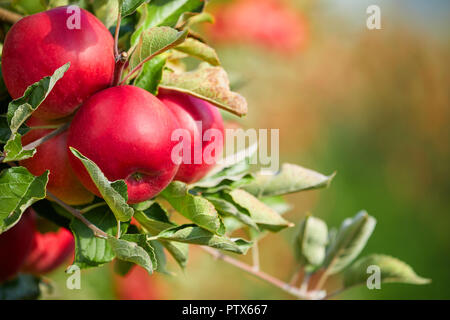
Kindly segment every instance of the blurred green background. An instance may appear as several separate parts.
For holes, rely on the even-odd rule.
[[[450,213],[449,84],[449,61],[450,1],[426,1],[326,0],[316,1],[292,0],[282,2],[292,11],[301,14],[303,31],[306,36],[299,48],[286,52],[267,44],[248,41],[240,42],[211,38],[212,43],[216,45],[223,64],[249,103],[249,115],[243,119],[230,119],[247,128],[280,128],[281,161],[303,165],[326,174],[338,171],[329,189],[287,196],[294,208],[286,217],[297,223],[308,211],[325,220],[331,226],[338,226],[343,219],[364,208],[379,221],[375,231],[362,255],[370,253],[382,253],[395,256],[411,265],[419,275],[433,279],[431,284],[423,286],[384,284],[381,290],[369,290],[364,287],[349,290],[336,298],[349,299],[450,299]],[[172,263],[173,276],[153,275],[152,284],[159,299],[283,299],[292,297],[219,261],[215,261],[198,249],[191,248],[189,265],[183,273]],[[292,252],[292,229],[264,238],[260,244],[262,269],[287,281],[295,270]],[[114,285],[109,280],[112,274],[110,267],[83,272],[82,291],[69,291],[64,289],[65,276],[62,269],[49,277],[57,282],[56,298],[114,299]],[[367,30],[366,25],[366,9],[372,3],[381,7],[382,30]],[[222,5],[231,5],[233,1],[213,1],[210,10],[220,12]],[[265,28],[264,16],[248,18]],[[251,261],[250,253],[244,260]]]

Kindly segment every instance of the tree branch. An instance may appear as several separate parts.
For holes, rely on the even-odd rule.
[[[309,300],[312,299],[316,299],[314,292],[310,292],[308,293],[300,290],[294,287],[289,284],[282,281],[266,273],[255,269],[254,267],[233,258],[229,256],[223,254],[217,250],[209,247],[201,246],[202,249],[211,255],[216,259],[218,259],[228,263],[258,278],[265,281],[282,290],[300,299],[305,299]]]
[[[56,136],[65,131],[69,128],[70,124],[71,123],[67,123],[57,128],[59,129],[54,130],[48,134],[24,146],[23,149],[27,150],[31,150],[39,146],[40,145]]]
[[[105,239],[109,237],[109,235],[102,230],[97,227],[85,218],[80,211],[74,208],[73,208],[58,198],[49,191],[47,189],[47,196],[58,204],[65,209],[75,217],[85,224],[89,229],[91,229],[96,237],[105,238]]]
[[[0,20],[3,21],[13,24],[20,20],[23,16],[14,12],[8,10],[3,8],[0,8]]]

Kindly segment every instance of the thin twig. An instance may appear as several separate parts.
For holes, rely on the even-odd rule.
[[[8,10],[3,8],[0,8],[0,19],[1,21],[5,21],[10,23],[13,24],[20,20],[23,16],[14,12]]]
[[[23,147],[24,150],[31,150],[35,148],[54,137],[67,130],[70,125],[70,123],[66,123],[58,128],[59,129],[54,130],[48,134],[28,144]],[[5,156],[1,156],[0,159],[0,163],[4,162]]]
[[[69,128],[70,124],[71,123],[67,123],[57,128],[59,129],[54,130],[48,134],[28,144],[23,147],[24,150],[31,150],[39,146],[40,145],[56,136],[65,131]]]
[[[118,44],[119,36],[121,21],[122,17],[121,16],[121,6],[119,5],[118,11],[118,15],[115,33],[114,38],[114,53],[116,61],[116,62],[120,60],[119,53]]]
[[[295,286],[299,279],[301,274],[302,274],[303,270],[301,269],[297,270],[296,270],[292,276],[289,282],[289,283],[291,286]]]
[[[300,299],[310,299],[310,297],[306,295],[298,289],[289,285],[289,284],[282,281],[266,273],[261,271],[257,271],[251,266],[247,264],[228,256],[221,253],[217,250],[207,247],[202,246],[201,248],[217,259],[219,259],[232,265],[258,278],[263,280],[284,291]]]
[[[260,271],[260,267],[259,250],[258,243],[259,242],[255,241],[252,248],[252,249],[253,269],[256,271]]]
[[[105,202],[98,202],[100,203],[96,203],[79,210],[82,214],[84,214],[98,207],[104,206],[108,204]]]
[[[49,191],[47,189],[47,196],[52,200],[59,204],[59,205],[65,209],[75,217],[85,224],[89,229],[91,229],[96,237],[105,238],[105,239],[109,237],[109,235],[102,230],[97,227],[85,218],[80,211],[70,206],[58,198]]]

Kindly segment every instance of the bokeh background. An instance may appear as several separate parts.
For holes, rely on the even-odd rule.
[[[433,279],[431,284],[423,286],[384,284],[381,290],[369,290],[364,287],[352,289],[338,296],[343,299],[450,299],[450,229],[449,63],[450,2],[446,0],[421,1],[417,0],[284,0],[240,0],[228,1],[212,0],[208,11],[218,13],[216,24],[201,31],[217,49],[223,64],[230,73],[233,86],[249,100],[249,115],[243,119],[227,118],[247,128],[280,128],[281,161],[300,164],[326,174],[338,171],[329,189],[303,193],[286,197],[294,206],[287,218],[297,223],[308,211],[321,218],[331,226],[338,226],[343,219],[364,208],[379,221],[363,254],[382,253],[395,256],[411,265],[419,275]],[[184,272],[171,263],[174,276],[156,275],[146,280],[151,289],[141,297],[168,299],[285,299],[292,297],[220,261],[215,261],[198,249],[191,248],[189,264]],[[112,299],[118,297],[112,269],[108,266],[83,273],[82,290],[67,291],[64,284],[66,277],[61,269],[48,277],[56,283],[55,298]],[[287,281],[295,270],[292,250],[292,229],[265,238],[260,244],[262,269]],[[381,7],[382,30],[368,30],[366,26],[366,9],[371,3]],[[240,5],[246,9],[232,9]],[[250,256],[242,259],[250,261]]]

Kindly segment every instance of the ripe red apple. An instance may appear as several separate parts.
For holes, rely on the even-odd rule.
[[[204,177],[215,165],[218,157],[222,153],[224,137],[224,126],[222,117],[217,107],[205,101],[180,92],[160,88],[158,98],[172,111],[179,123],[181,128],[186,129],[190,136],[190,156],[184,158],[174,179],[188,183],[197,181]]]
[[[69,115],[89,97],[96,92],[109,86],[113,78],[115,62],[113,50],[114,42],[110,33],[102,23],[92,14],[82,9],[78,11],[71,11],[66,7],[60,7],[25,17],[12,26],[7,35],[4,43],[2,59],[2,71],[6,86],[11,96],[15,99],[21,97],[28,86],[46,76],[52,75],[55,70],[70,61],[71,66],[62,79],[60,79],[46,99],[34,114],[37,118],[50,119],[62,118]]]
[[[139,266],[134,266],[130,272],[126,276],[122,277],[118,275],[114,275],[117,299],[122,300],[152,300],[163,299],[162,288],[158,284],[157,280],[154,275],[150,276],[147,271],[143,268]]]
[[[41,233],[36,229],[31,251],[26,260],[23,269],[23,271],[37,275],[45,274],[50,272],[57,268],[69,258],[73,254],[75,246],[74,238],[71,232],[64,228],[60,228],[58,231],[54,232]]]
[[[132,86],[120,86],[106,89],[92,96],[80,109],[75,116],[69,129],[68,145],[78,150],[85,156],[95,162],[110,181],[124,179],[128,187],[128,203],[136,203],[147,200],[156,195],[170,183],[177,172],[178,165],[171,160],[171,151],[176,142],[171,141],[171,134],[178,126],[176,119],[167,107],[153,95],[143,89]],[[78,177],[87,189],[100,196],[100,194],[80,160],[68,151],[71,165]]]
[[[42,175],[46,170],[50,170],[49,180],[47,186],[48,190],[54,194],[63,201],[71,205],[77,205],[89,203],[93,200],[94,196],[92,193],[85,189],[74,173],[69,163],[67,151],[67,141],[68,131],[65,131],[40,145],[34,157],[21,161],[20,164],[28,169],[34,175]],[[33,129],[24,135],[22,139],[22,144],[25,145],[34,141],[49,133],[55,129]],[[27,126],[32,127],[54,125],[55,122],[43,120],[31,117],[27,122]]]
[[[230,4],[218,5],[215,16],[215,23],[208,28],[208,32],[212,39],[218,42],[236,42],[259,45],[265,48],[287,54],[291,54],[296,52],[304,46],[307,38],[307,25],[303,16],[285,1],[277,0],[236,0]]]
[[[23,265],[32,247],[34,232],[34,218],[28,209],[23,215],[20,221],[13,227],[0,235],[0,283],[10,279],[16,275]]]

